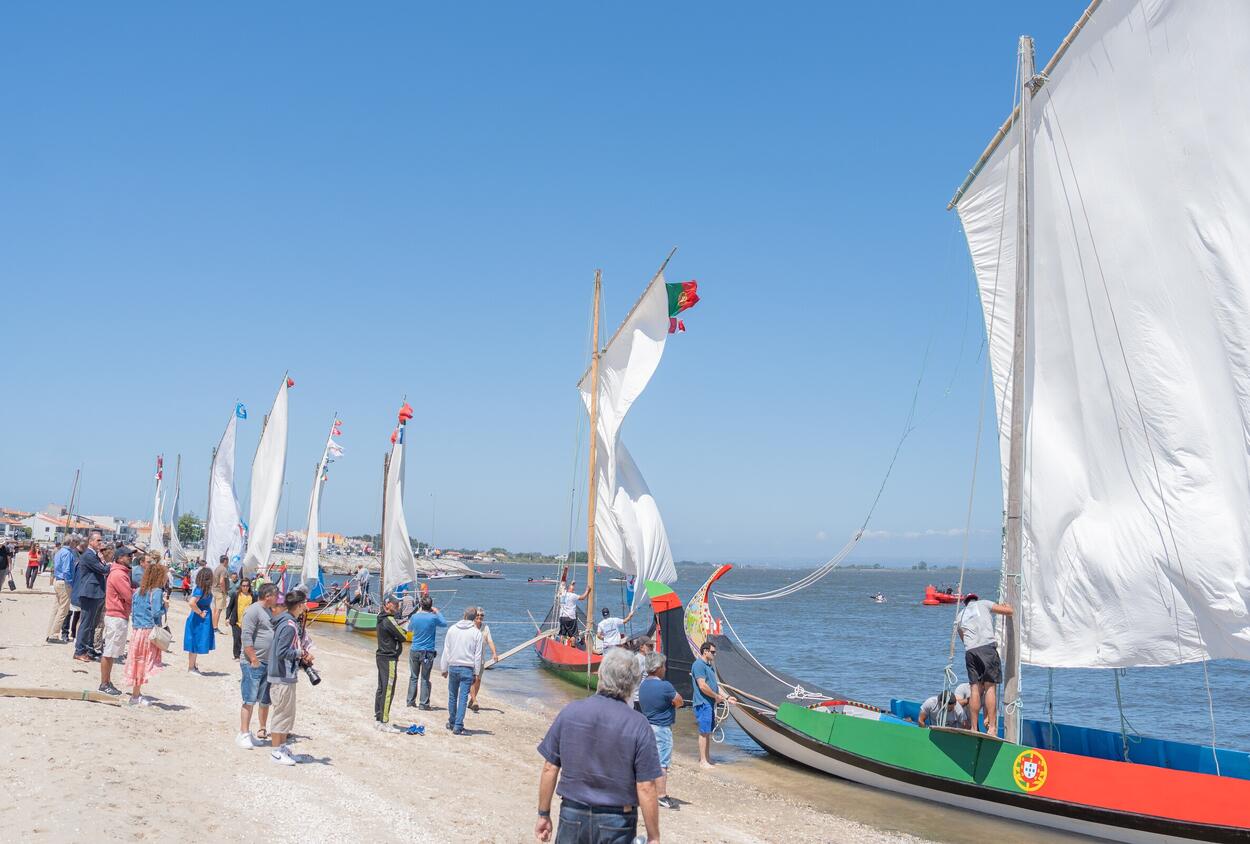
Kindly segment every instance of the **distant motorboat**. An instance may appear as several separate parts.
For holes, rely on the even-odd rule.
[[[932,606],[957,603],[962,600],[963,596],[955,592],[951,587],[947,586],[940,590],[931,584],[926,586],[922,604],[928,606]]]
[[[527,583],[532,584],[554,584],[558,582],[555,578],[531,578],[533,577],[527,579]]]
[[[885,603],[887,600],[886,596],[882,592],[878,592],[869,596],[872,601],[876,603],[881,604]]]
[[[505,579],[505,575],[498,569],[493,569],[485,572],[470,571],[462,575],[464,579]]]

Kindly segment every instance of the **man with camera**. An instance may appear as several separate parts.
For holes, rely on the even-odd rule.
[[[312,668],[313,656],[304,649],[300,622],[306,611],[306,593],[296,588],[285,595],[285,611],[273,618],[273,636],[268,667],[271,700],[270,719],[271,759],[278,764],[290,766],[298,762],[285,743],[294,726],[296,713],[296,689],[300,667],[307,671],[312,682],[316,684],[320,680]]]

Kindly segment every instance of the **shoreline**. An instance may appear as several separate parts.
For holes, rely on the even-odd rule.
[[[383,734],[373,728],[372,704],[377,679],[370,638],[312,624],[322,684],[314,688],[301,677],[293,751],[310,759],[292,769],[272,764],[265,749],[245,750],[234,745],[239,706],[237,665],[230,657],[230,633],[217,637],[217,649],[199,660],[208,676],[189,675],[180,645],[186,603],[175,595],[169,610],[175,645],[164,669],[144,689],[157,702],[147,709],[79,701],[0,697],[0,717],[9,727],[1,773],[19,799],[0,804],[0,828],[22,841],[69,841],[91,836],[104,840],[166,840],[190,827],[223,841],[255,840],[261,822],[267,839],[278,841],[446,841],[531,842],[540,760],[535,748],[560,705],[520,691],[505,677],[487,673],[481,696],[482,711],[465,719],[469,737],[454,737],[444,730],[446,682],[435,673],[431,713],[406,708],[407,659],[400,659],[392,721],[425,723],[426,736]],[[923,839],[871,827],[748,783],[727,764],[710,773],[699,770],[690,748],[678,748],[670,775],[670,792],[683,802],[679,811],[661,810],[661,840],[688,842],[836,841],[869,844]],[[99,665],[72,662],[69,646],[43,643],[53,599],[41,578],[40,591],[0,594],[0,687],[96,689]],[[125,690],[124,668],[117,666],[113,681]]]

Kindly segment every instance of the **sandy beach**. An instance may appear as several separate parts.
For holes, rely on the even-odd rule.
[[[176,642],[165,669],[144,690],[157,701],[147,709],[70,700],[0,697],[5,751],[0,771],[9,799],[0,804],[0,838],[11,841],[176,840],[336,842],[340,841],[531,842],[540,759],[535,750],[557,708],[536,699],[508,700],[491,693],[489,674],[481,698],[482,712],[470,715],[471,737],[454,737],[442,728],[446,691],[441,677],[435,677],[432,713],[404,708],[407,662],[401,659],[395,721],[425,723],[426,736],[388,735],[373,730],[372,706],[376,674],[371,650],[337,635],[316,636],[318,666],[325,680],[315,689],[301,678],[294,750],[308,762],[288,769],[271,763],[267,752],[235,747],[239,705],[237,664],[231,659],[229,632],[199,664],[210,676],[189,675],[180,646],[185,604],[175,596],[170,614]],[[677,811],[661,810],[662,840],[678,842],[875,842],[920,840],[876,830],[739,782],[727,771],[702,772],[679,752],[671,774],[670,793],[686,802]],[[69,646],[43,643],[52,601],[44,576],[36,593],[4,591],[0,599],[0,688],[96,689],[99,666],[73,662]]]

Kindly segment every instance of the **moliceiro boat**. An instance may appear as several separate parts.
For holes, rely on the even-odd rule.
[[[997,816],[1123,842],[1250,841],[1250,755],[1213,746],[1154,739],[1125,742],[1117,732],[1029,720],[1019,674],[1022,663],[1049,669],[1122,669],[1250,659],[1250,439],[1250,249],[1250,100],[1240,90],[1250,59],[1250,3],[1182,0],[1103,0],[1092,3],[1042,72],[1035,71],[1032,39],[1020,39],[1018,102],[949,204],[960,216],[980,291],[997,415],[1005,520],[999,601],[1013,608],[996,637],[1003,661],[1001,735],[920,728],[903,720],[915,704],[894,700],[887,708],[854,702],[764,665],[712,610],[732,595],[711,599],[720,569],[687,607],[687,633],[695,645],[709,637],[718,644],[717,675],[739,700],[729,713],[763,747],[801,763],[864,784]],[[1187,702],[1207,698],[1200,686],[1181,695]]]

